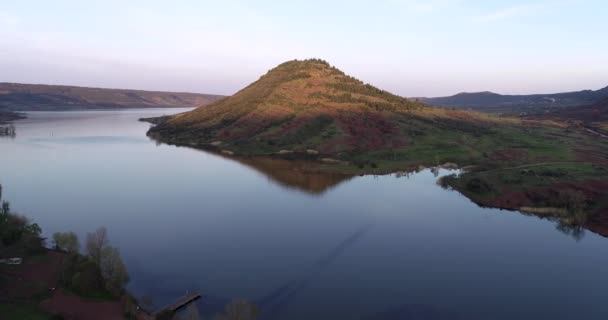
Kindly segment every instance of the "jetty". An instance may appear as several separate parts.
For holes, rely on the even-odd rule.
[[[200,293],[196,292],[192,292],[194,293],[189,293],[179,298],[174,302],[162,308],[153,314],[153,318],[156,319],[163,318],[169,315],[169,319],[179,319],[182,309],[191,306],[195,307],[190,309],[194,309],[186,313],[194,312],[198,315],[198,311],[196,307],[192,304],[202,297]]]

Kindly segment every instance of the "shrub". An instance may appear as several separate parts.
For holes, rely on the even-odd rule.
[[[52,237],[54,242],[55,248],[66,251],[72,253],[79,252],[80,248],[80,244],[77,235],[72,231],[63,233],[59,232],[54,233]]]
[[[104,285],[100,270],[94,262],[89,259],[80,257],[76,257],[70,262],[75,264],[68,267],[68,270],[66,275],[69,279],[66,284],[66,287],[76,293],[85,296],[104,291]]]
[[[105,282],[106,289],[115,294],[120,294],[126,284],[129,280],[129,276],[125,265],[122,260],[118,249],[110,246],[108,246],[102,250],[102,254],[100,264],[101,275]]]
[[[559,200],[562,206],[567,209],[571,213],[576,213],[580,212],[584,210],[586,206],[586,197],[584,193],[580,191],[576,190],[569,189],[559,190]]]
[[[466,183],[466,186],[467,190],[477,193],[487,193],[493,191],[493,187],[487,182],[481,178],[476,177],[471,179]]]

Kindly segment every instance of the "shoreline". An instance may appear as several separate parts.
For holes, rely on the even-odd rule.
[[[588,190],[587,184],[593,184],[603,176],[608,180],[608,168],[601,162],[586,162],[579,159],[572,161],[549,161],[541,158],[536,160],[530,159],[519,161],[508,158],[504,160],[484,160],[472,161],[465,165],[449,162],[433,164],[417,160],[401,161],[371,160],[361,165],[352,160],[335,158],[335,155],[321,154],[313,150],[282,150],[278,152],[258,154],[242,154],[225,148],[222,141],[207,143],[188,142],[165,138],[157,132],[149,129],[147,136],[157,142],[173,146],[190,148],[207,152],[236,161],[247,159],[265,158],[287,161],[309,161],[311,165],[303,170],[313,173],[342,174],[348,176],[385,175],[415,172],[430,168],[460,169],[464,171],[455,178],[450,176],[442,177],[440,185],[444,186],[448,185],[477,205],[483,207],[514,211],[543,218],[551,218],[557,220],[561,227],[568,228],[581,227],[608,238],[608,200],[605,195]],[[470,190],[467,184],[472,176],[477,176],[487,174],[491,176],[487,186],[471,186],[482,190]],[[139,121],[151,123],[153,127],[166,121],[169,117],[143,118]],[[515,176],[511,182],[502,180],[505,175]],[[583,168],[590,167],[588,172],[577,172]],[[521,175],[526,182],[519,186]],[[537,186],[540,180],[544,182],[541,186]],[[584,200],[576,200],[580,196]]]
[[[10,124],[15,121],[24,119],[28,118],[24,112],[8,111],[0,111],[0,125],[5,125]]]

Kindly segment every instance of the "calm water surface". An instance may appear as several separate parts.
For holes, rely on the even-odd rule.
[[[587,232],[579,241],[557,230],[552,222],[511,212],[480,208],[456,192],[444,190],[435,184],[437,178],[428,170],[406,177],[386,176],[372,177],[309,176],[292,171],[283,163],[235,161],[192,149],[156,144],[144,135],[149,125],[136,120],[141,117],[171,114],[177,110],[147,110],[28,113],[29,119],[16,122],[16,138],[0,137],[0,183],[14,208],[39,223],[47,236],[57,231],[73,230],[82,237],[99,226],[107,226],[112,244],[119,247],[131,273],[130,289],[137,296],[150,296],[158,306],[190,290],[198,290],[207,297],[200,302],[201,311],[211,314],[232,298],[246,298],[259,304],[264,319],[608,319],[608,239]]]

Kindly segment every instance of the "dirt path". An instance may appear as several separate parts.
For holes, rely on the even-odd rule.
[[[124,311],[120,301],[103,301],[84,298],[66,294],[63,290],[59,289],[54,292],[52,297],[42,302],[41,308],[53,314],[61,314],[67,320],[120,320],[124,319]]]
[[[531,167],[547,165],[562,164],[573,164],[584,163],[582,162],[577,162],[572,161],[568,162],[548,162],[538,163],[526,165],[516,166],[514,167],[500,168],[489,170],[477,172],[474,173],[486,173],[491,172],[508,170],[519,169],[527,168]]]
[[[606,135],[604,134],[587,127],[584,127],[586,130],[587,131],[593,134],[598,135],[601,137],[606,138],[608,139],[608,135]]]
[[[60,269],[64,259],[65,254],[53,251],[49,251],[45,254],[31,257],[26,257],[23,264],[9,268],[3,272],[0,275],[8,280],[4,288],[0,288],[0,298],[26,300],[33,296],[44,294],[51,288],[58,286]]]

